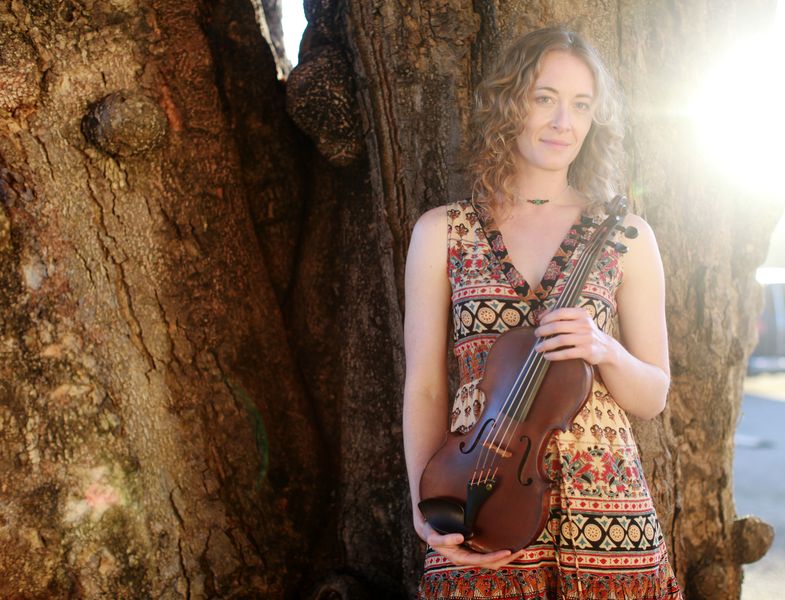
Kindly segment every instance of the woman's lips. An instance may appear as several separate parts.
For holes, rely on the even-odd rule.
[[[551,140],[547,140],[543,139],[542,142],[552,147],[557,148],[565,148],[570,145],[568,144],[570,143]]]

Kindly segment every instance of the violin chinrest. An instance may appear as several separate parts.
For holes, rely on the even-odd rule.
[[[464,505],[457,501],[442,497],[435,497],[422,500],[417,504],[423,515],[434,530],[443,535],[454,533],[459,533],[463,535],[465,539],[470,539],[474,535],[464,524],[465,514]]]

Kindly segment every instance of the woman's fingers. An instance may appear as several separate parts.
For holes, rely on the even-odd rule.
[[[583,313],[579,316],[568,319],[562,319],[545,322],[541,319],[538,326],[533,330],[536,336],[541,338],[560,333],[567,333],[581,331],[586,331],[592,329],[593,320],[585,309],[580,309]]]
[[[438,550],[455,564],[466,566],[485,566],[505,558],[510,555],[510,551],[506,550],[489,553],[476,553],[453,548],[446,548]]]
[[[497,569],[508,564],[514,560],[522,555],[525,551],[525,549],[522,549],[517,552],[508,556],[504,559],[500,561],[491,564],[485,565],[485,568]]]
[[[451,534],[440,534],[431,528],[430,527],[430,532],[427,536],[427,541],[432,547],[441,546],[456,546],[463,543],[464,539],[462,535],[457,533]]]
[[[592,339],[581,333],[563,333],[555,337],[543,340],[534,346],[535,350],[539,352],[547,352],[563,346],[576,346],[581,343],[584,343],[590,339]]]
[[[565,320],[580,318],[587,312],[585,308],[581,307],[562,307],[562,308],[546,310],[539,318],[540,323],[547,323],[552,321]]]
[[[505,549],[488,553],[478,553],[459,546],[448,546],[435,547],[436,550],[450,560],[455,564],[466,566],[484,566],[502,560],[508,559],[511,554],[510,550]]]
[[[507,563],[522,552],[512,553],[509,548],[487,553],[473,551],[461,546],[464,540],[462,534],[440,534],[427,525],[426,529],[428,533],[426,537],[428,545],[457,565],[470,566],[480,566],[488,568],[496,568]]]
[[[450,559],[453,563],[458,565],[482,567],[488,569],[497,569],[509,563],[521,555],[526,549],[522,549],[514,553],[509,550],[499,550],[495,552],[481,553],[467,551],[462,548],[451,548],[438,551]]]

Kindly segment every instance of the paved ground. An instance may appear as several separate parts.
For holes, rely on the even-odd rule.
[[[772,547],[762,560],[744,567],[745,576],[742,592],[742,600],[780,600],[785,598],[785,476],[785,392],[785,374],[748,376],[744,386],[745,393],[742,406],[742,416],[737,428],[734,464],[734,491],[737,515],[754,514],[775,527],[775,539]]]

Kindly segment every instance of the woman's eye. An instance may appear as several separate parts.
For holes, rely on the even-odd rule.
[[[591,108],[590,104],[583,102],[579,102],[575,104],[577,108],[582,111],[587,111]]]
[[[539,104],[545,104],[549,103],[552,99],[551,97],[545,96],[539,96],[535,98],[535,101]]]

